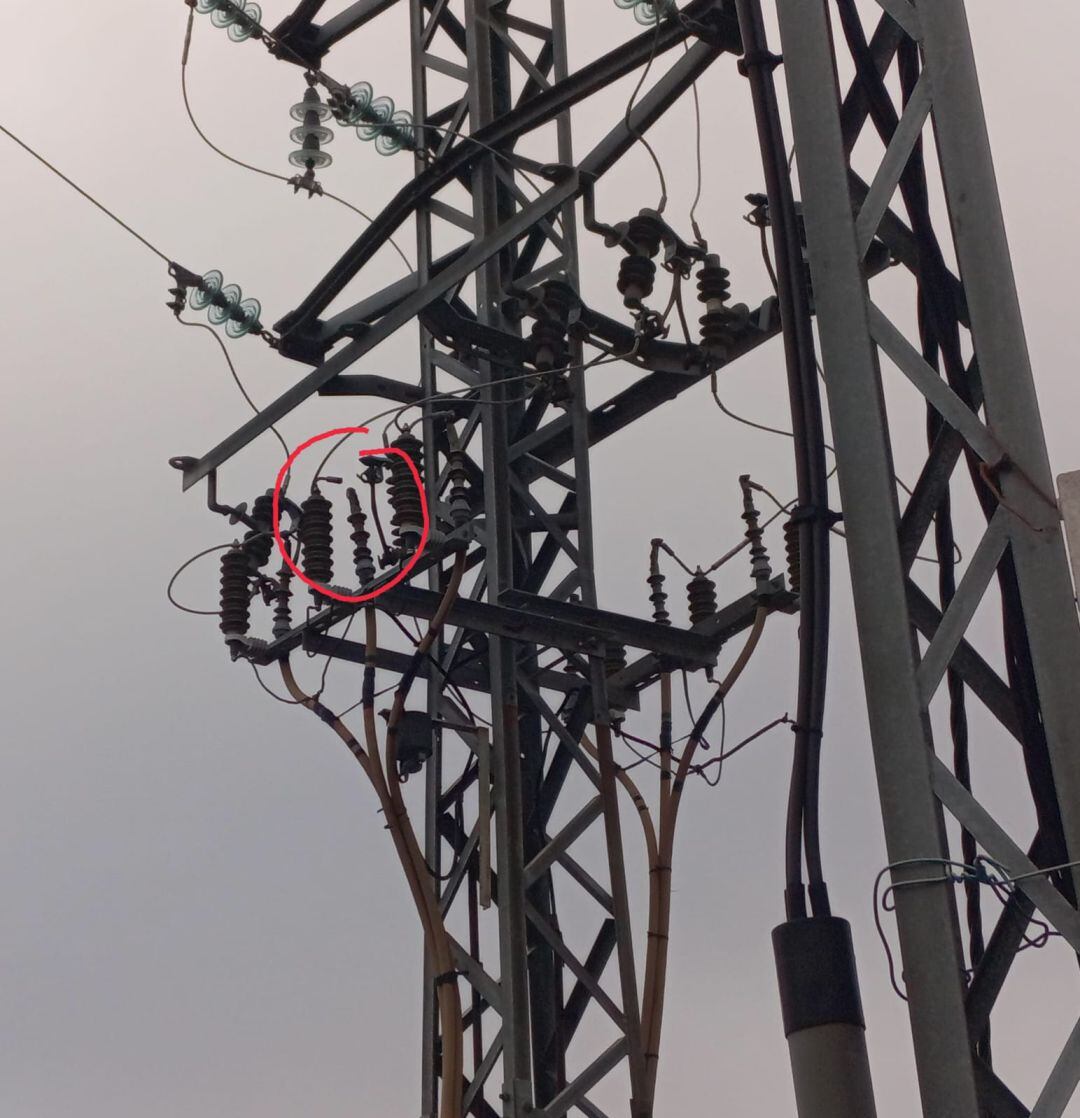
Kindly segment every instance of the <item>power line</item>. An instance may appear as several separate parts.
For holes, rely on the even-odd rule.
[[[171,258],[164,253],[108,208],[61,171],[53,164],[5,126],[0,124],[1,131],[49,170],[101,211],[113,221],[167,264],[172,264]]]

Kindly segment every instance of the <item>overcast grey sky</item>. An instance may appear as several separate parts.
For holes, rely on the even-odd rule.
[[[311,715],[273,703],[242,664],[230,664],[213,620],[172,611],[163,587],[181,560],[231,535],[165,463],[172,454],[201,454],[247,417],[214,342],[170,318],[163,265],[2,136],[0,194],[6,265],[0,280],[8,523],[4,659],[6,746],[0,754],[0,1113],[6,1118],[267,1118],[417,1113],[420,936],[373,801],[353,761]],[[361,227],[356,215],[226,164],[200,143],[183,115],[178,64],[187,10],[181,0],[28,6],[2,0],[6,48],[2,120],[187,268],[217,268],[263,302],[268,324],[295,305]],[[720,1113],[757,1118],[794,1113],[768,933],[782,917],[782,836],[791,737],[781,729],[740,754],[717,789],[690,789],[676,855],[673,950],[657,1113]],[[1055,470],[1078,468],[1075,256],[1080,229],[1075,56],[1080,10],[1067,0],[973,0],[968,4],[1029,342]],[[710,561],[740,537],[738,474],[748,472],[785,499],[794,492],[789,445],[725,419],[701,386],[600,447],[592,461],[601,605],[646,616],[647,540],[661,534],[691,561]],[[834,651],[823,792],[825,857],[836,911],[853,921],[881,1117],[917,1113],[905,1009],[890,989],[870,910],[871,881],[885,861],[842,549],[838,544]],[[254,44],[237,45],[198,19],[190,69],[191,101],[204,128],[231,154],[288,175],[288,107],[303,93],[301,75]],[[700,82],[706,152],[701,224],[731,269],[735,298],[754,304],[768,289],[742,196],[763,186],[747,88],[728,57]],[[1020,957],[994,1042],[1006,1078],[1029,1104],[1078,1012],[1075,966],[1059,942]],[[778,617],[728,709],[730,741],[793,707],[795,621]],[[409,102],[404,4],[328,57],[329,71]],[[410,164],[338,135],[325,185],[373,214],[409,176]],[[1031,830],[1014,751],[979,714],[973,715],[973,764],[979,793],[1020,836]],[[726,403],[764,423],[787,425],[782,355],[775,342],[722,375]],[[653,137],[670,176],[672,220],[683,223],[693,188],[691,105],[681,102]],[[639,30],[610,0],[569,0],[574,66]],[[650,164],[637,150],[600,189],[601,214],[618,219],[657,200]],[[257,401],[274,398],[300,369],[248,338],[229,347]],[[222,474],[227,499],[252,499],[280,463],[276,443],[262,438]],[[281,425],[290,443],[374,412],[365,402],[314,400]],[[923,445],[923,419],[913,397],[890,394],[898,470],[911,480]],[[619,118],[630,90],[626,83],[605,91],[575,120],[579,152]],[[362,363],[362,370],[416,380],[415,337],[405,329]],[[586,299],[613,309],[615,259],[590,241],[582,264]],[[206,608],[215,596],[213,559],[179,583],[181,600]],[[400,261],[383,253],[356,290],[373,290],[400,274]],[[333,668],[330,705],[358,698],[355,674]],[[631,375],[610,365],[590,373],[594,401]],[[721,601],[748,588],[746,567],[730,563],[720,582]],[[638,902],[645,876],[629,814],[625,826]],[[880,288],[894,314],[908,313],[898,275]],[[285,0],[265,0],[267,25],[289,10]],[[653,734],[650,706],[630,729]],[[993,617],[978,619],[992,649]]]

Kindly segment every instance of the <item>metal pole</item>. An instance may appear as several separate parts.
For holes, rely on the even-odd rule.
[[[918,5],[922,48],[934,91],[932,114],[938,153],[984,395],[988,424],[1015,461],[1002,469],[999,481],[1008,506],[1035,528],[1012,532],[1011,543],[1041,710],[1070,861],[1080,858],[1080,692],[1073,683],[1080,660],[1080,633],[1048,459],[1010,257],[963,0],[923,0]],[[1072,870],[1076,893],[1080,897],[1080,867]]]
[[[860,265],[841,127],[835,64],[826,5],[820,0],[778,0],[778,11],[830,413],[839,464],[839,476],[875,763],[890,862],[947,858],[942,818],[930,781],[931,737],[915,682],[915,660],[896,527],[899,517],[877,353],[869,332],[867,284]],[[950,892],[945,886],[897,890],[896,913],[909,996],[909,1008],[924,1114],[954,1118],[978,1118],[979,1111],[963,1001],[963,962]]]

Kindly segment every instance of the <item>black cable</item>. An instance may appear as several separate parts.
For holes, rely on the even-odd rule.
[[[789,919],[807,914],[803,878],[803,848],[810,887],[811,908],[815,915],[830,914],[821,861],[818,811],[821,740],[827,673],[829,638],[830,571],[827,474],[825,452],[824,427],[809,306],[790,174],[772,72],[775,62],[769,54],[759,0],[736,0],[744,51],[743,65],[751,86],[772,223],[778,299],[785,346],[799,508],[805,510],[798,529],[801,573],[798,688],[794,754],[785,839],[786,905]]]
[[[708,244],[696,219],[696,211],[701,199],[703,187],[702,134],[702,123],[700,101],[696,81],[691,84],[691,92],[694,115],[696,187],[695,194],[690,207],[688,217],[698,246],[707,252]],[[684,53],[689,53],[689,44],[683,41]]]
[[[260,415],[260,410],[251,397],[240,379],[226,345],[214,328],[204,323],[184,320],[178,314],[175,319],[183,326],[200,328],[208,331],[220,347],[229,369],[232,378],[241,394],[255,415]],[[268,427],[280,444],[287,460],[291,453],[287,443],[275,425]]]
[[[190,614],[204,616],[220,616],[220,609],[208,610],[202,610],[184,606],[173,597],[172,589],[180,575],[191,565],[199,559],[214,552],[226,550],[232,547],[233,543],[226,543],[207,548],[190,557],[174,573],[167,584],[166,591],[167,600],[176,608]]]
[[[650,53],[643,71],[628,101],[624,115],[624,123],[627,130],[647,151],[656,169],[660,183],[661,195],[657,207],[657,212],[662,214],[666,206],[667,198],[667,185],[662,166],[654,150],[641,132],[633,126],[630,119],[635,101],[650,71],[655,58],[660,35],[660,20],[656,24]]]

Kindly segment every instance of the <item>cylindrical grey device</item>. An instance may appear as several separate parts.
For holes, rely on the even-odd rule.
[[[877,1118],[865,1039],[865,1028],[849,922],[837,917],[813,917],[791,920],[775,928],[772,934],[785,1032],[788,1042],[799,1118]]]

